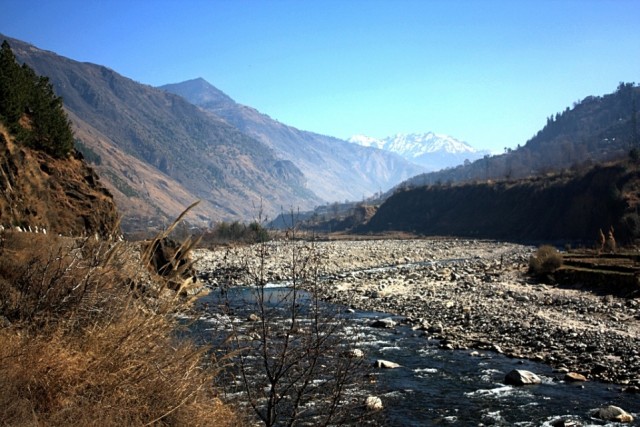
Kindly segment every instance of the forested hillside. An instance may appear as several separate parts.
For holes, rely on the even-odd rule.
[[[569,168],[577,169],[609,160],[624,158],[629,155],[631,149],[640,145],[638,138],[638,112],[637,105],[640,99],[640,88],[632,83],[621,83],[615,92],[604,96],[589,96],[563,111],[548,117],[546,125],[523,146],[518,145],[516,149],[506,149],[504,154],[493,156],[487,156],[473,163],[438,172],[419,175],[400,185],[406,187],[444,183],[452,183],[530,177]]]
[[[55,94],[48,77],[36,75],[33,69],[25,65],[19,65],[9,44],[5,39],[2,44],[0,51],[0,120],[10,131],[16,135],[17,140],[27,146],[41,150],[56,157],[64,157],[69,154],[73,147],[73,136],[68,119],[63,109],[62,99]]]

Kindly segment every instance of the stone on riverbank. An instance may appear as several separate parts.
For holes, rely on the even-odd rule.
[[[634,419],[633,416],[628,413],[621,408],[616,406],[611,405],[601,408],[594,410],[591,415],[602,420],[609,421],[615,421],[623,423],[628,423],[633,422]]]
[[[505,384],[510,385],[523,386],[521,385],[541,384],[541,379],[535,374],[529,371],[524,370],[520,370],[514,369],[506,375],[505,380]]]
[[[570,382],[582,382],[587,381],[587,379],[584,375],[574,372],[569,372],[565,374],[564,379],[565,381]]]
[[[378,319],[374,321],[370,324],[371,327],[378,328],[392,328],[396,326],[397,324],[393,319],[389,318],[384,318],[382,319]]]
[[[365,356],[364,352],[360,349],[350,349],[344,353],[345,356],[349,358],[361,359]]]

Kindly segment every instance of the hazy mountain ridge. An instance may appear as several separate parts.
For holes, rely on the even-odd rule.
[[[219,118],[205,112],[180,97],[129,79],[104,66],[74,61],[11,38],[0,36],[8,39],[19,61],[28,63],[38,74],[49,76],[57,93],[62,96],[76,130],[76,137],[101,156],[103,162],[95,167],[113,191],[119,207],[123,211],[125,224],[172,219],[184,207],[197,199],[203,200],[191,220],[200,222],[253,218],[261,211],[273,217],[285,207],[308,209],[322,201],[305,187],[304,177],[294,166],[283,164],[271,149]],[[281,180],[285,169],[287,179]]]
[[[399,134],[381,139],[377,139],[364,135],[354,135],[348,141],[363,146],[374,147],[399,154],[408,160],[420,165],[429,171],[438,170],[459,165],[467,160],[471,161],[481,158],[489,152],[477,150],[465,142],[444,134],[437,134],[433,132],[425,132],[427,133]]]
[[[236,103],[224,93],[202,79],[198,78],[179,83],[166,85],[159,87],[169,92],[175,93],[224,120],[273,149],[278,156],[293,163],[301,170],[305,177],[309,189],[326,201],[358,200],[390,187],[425,170],[407,161],[398,155],[373,148],[357,146],[346,141],[312,132],[303,131],[279,122],[253,108]]]

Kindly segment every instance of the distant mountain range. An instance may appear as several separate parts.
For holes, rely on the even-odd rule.
[[[320,198],[329,202],[349,200],[360,200],[377,192],[381,189],[386,189],[410,177],[427,170],[395,154],[378,148],[357,146],[346,141],[331,137],[297,129],[274,120],[254,109],[238,103],[203,79],[198,78],[189,81],[161,86],[160,89],[182,96],[190,102],[223,119],[243,132],[261,142],[274,151],[277,156],[290,162],[299,168],[306,180],[307,187]]]
[[[547,119],[547,124],[524,145],[497,155],[485,155],[481,159],[446,169],[414,176],[386,193],[362,203],[348,203],[322,206],[300,216],[300,226],[320,231],[355,229],[361,232],[399,230],[438,234],[473,235],[496,238],[517,237],[536,238],[558,236],[577,238],[614,224],[630,236],[640,236],[640,221],[637,216],[637,176],[627,182],[628,177],[637,173],[640,156],[640,113],[638,109],[640,87],[632,83],[621,83],[613,93],[600,96],[589,96]],[[375,139],[362,136],[351,139],[363,144],[389,148],[408,155],[422,155],[430,150],[412,142],[430,140],[428,135],[424,137]],[[618,162],[613,169],[601,167],[604,171],[629,168],[632,174],[600,174],[598,180],[592,180],[594,166]],[[622,203],[609,219],[613,201]],[[562,221],[557,220],[562,209],[570,209]],[[588,211],[595,221],[585,225]],[[273,225],[280,227],[283,222],[279,218]],[[576,178],[569,186],[567,177]],[[379,212],[371,214],[379,205]]]
[[[202,201],[188,218],[195,223],[205,223],[223,220],[257,217],[261,208],[266,214],[273,215],[283,206],[297,206],[310,208],[323,201],[307,189],[301,172],[291,164],[277,157],[272,150],[221,119],[207,113],[180,97],[131,80],[104,66],[74,61],[14,39],[8,39],[17,59],[28,64],[39,74],[49,77],[57,93],[63,97],[65,107],[73,124],[77,143],[91,152],[97,172],[112,192],[123,217],[123,229],[128,230],[161,226],[174,218],[187,206],[196,200]]]
[[[199,79],[159,89],[133,81],[104,66],[78,62],[38,48],[21,41],[0,35],[0,40],[8,40],[18,60],[26,63],[40,75],[48,76],[57,94],[63,97],[65,107],[73,124],[77,146],[93,164],[106,186],[110,189],[123,216],[123,228],[130,231],[161,226],[176,217],[182,209],[198,198],[202,202],[188,217],[192,223],[204,224],[225,220],[250,220],[262,215],[272,218],[284,210],[306,210],[323,203],[339,200],[362,198],[424,171],[397,155],[373,148],[360,147],[338,139],[298,130],[275,121],[251,108],[240,105],[204,80]]]
[[[368,147],[374,147],[398,154],[406,159],[423,167],[428,171],[435,171],[460,165],[467,161],[475,161],[490,152],[477,150],[468,144],[447,135],[428,132],[426,133],[399,134],[381,139],[372,138],[365,135],[355,135],[350,138],[349,142]]]

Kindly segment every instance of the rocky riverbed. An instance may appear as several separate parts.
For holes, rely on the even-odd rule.
[[[210,286],[227,286],[262,281],[280,282],[291,280],[295,273],[318,278],[324,299],[360,310],[377,311],[397,315],[427,338],[440,340],[443,348],[499,352],[514,357],[527,358],[547,363],[559,371],[576,372],[589,378],[622,384],[627,391],[637,391],[640,384],[640,301],[596,294],[581,289],[564,289],[536,282],[526,276],[528,259],[536,248],[503,242],[450,239],[427,239],[423,240],[386,240],[310,242],[277,242],[240,248],[196,251],[197,267],[201,278]]]

